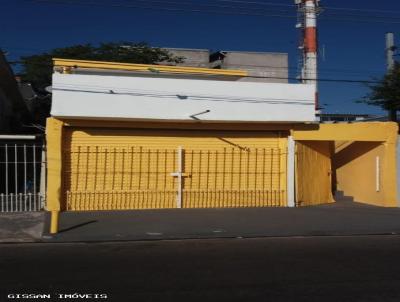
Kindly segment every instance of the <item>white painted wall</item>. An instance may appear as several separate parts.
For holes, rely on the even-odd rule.
[[[168,120],[183,121],[187,120],[222,121],[279,122],[315,122],[314,97],[313,85],[295,84],[259,83],[182,79],[147,77],[64,74],[54,73],[53,78],[53,95],[51,115],[60,118],[79,118],[127,120]]]

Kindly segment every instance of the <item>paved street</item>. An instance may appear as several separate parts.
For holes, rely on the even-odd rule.
[[[6,298],[8,294],[27,293],[73,294],[78,293],[106,293],[110,301],[308,301],[400,301],[400,237],[396,235],[381,236],[268,238],[256,239],[227,239],[109,243],[6,244],[0,245],[1,301],[11,301]]]

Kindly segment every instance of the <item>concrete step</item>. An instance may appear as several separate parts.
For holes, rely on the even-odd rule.
[[[336,191],[334,195],[334,197],[335,201],[340,202],[340,201],[349,202],[353,202],[355,201],[353,196],[348,196],[344,195],[344,192],[342,191]]]

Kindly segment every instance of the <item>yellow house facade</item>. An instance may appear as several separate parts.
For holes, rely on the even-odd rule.
[[[239,83],[234,80],[246,75],[241,71],[152,66],[101,62],[56,60],[53,81],[53,100],[52,117],[47,121],[48,201],[47,208],[52,214],[52,233],[57,232],[59,211],[130,210],[184,208],[266,207],[285,207],[306,206],[334,202],[333,194],[337,190],[361,202],[383,206],[397,206],[396,159],[397,125],[392,123],[320,124],[315,121],[312,87],[306,85],[292,84]]]

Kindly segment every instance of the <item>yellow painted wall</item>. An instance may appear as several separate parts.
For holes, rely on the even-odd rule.
[[[336,187],[337,191],[342,191],[345,196],[353,197],[355,201],[380,206],[396,206],[396,179],[395,150],[393,144],[376,142],[350,142],[343,148],[338,148],[333,157],[333,164],[336,182]],[[380,163],[379,168],[380,188],[377,192],[377,177],[376,158],[380,157]]]
[[[389,122],[362,122],[356,123],[347,124],[349,123],[329,124],[311,125],[293,126],[292,135],[295,140],[320,141],[364,141],[395,142],[397,139],[397,135],[398,127],[397,123]]]
[[[333,202],[331,183],[331,159],[332,143],[323,141],[298,141],[296,144],[296,198],[298,206],[308,206],[329,203]]]

